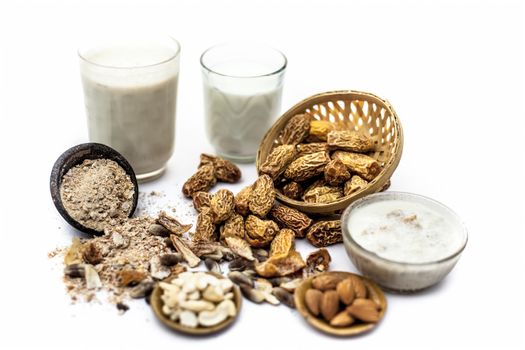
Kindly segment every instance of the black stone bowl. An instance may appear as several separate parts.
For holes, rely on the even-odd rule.
[[[73,147],[64,152],[57,160],[53,166],[50,178],[50,186],[51,196],[56,208],[62,217],[71,225],[75,228],[83,232],[94,235],[101,235],[103,232],[86,227],[71,217],[68,213],[63,205],[60,193],[60,188],[63,176],[73,167],[81,163],[87,159],[109,159],[114,161],[122,167],[130,178],[134,187],[133,203],[128,217],[132,216],[137,206],[139,189],[136,177],[133,169],[129,163],[119,152],[108,146],[97,143],[84,143]]]

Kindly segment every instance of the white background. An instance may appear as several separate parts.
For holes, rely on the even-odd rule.
[[[0,347],[69,348],[165,348],[201,349],[234,348],[267,349],[271,347],[332,349],[357,348],[417,349],[422,348],[524,348],[524,316],[524,155],[524,6],[517,1],[265,1],[89,1],[2,1],[0,8],[0,181],[0,235]],[[283,99],[283,111],[310,94],[337,89],[354,89],[373,92],[390,100],[401,119],[406,136],[403,157],[393,177],[391,189],[420,193],[444,202],[459,213],[469,229],[469,243],[455,270],[438,286],[420,294],[408,296],[388,295],[389,307],[385,319],[374,332],[354,339],[337,339],[320,334],[305,323],[298,313],[284,307],[258,306],[245,302],[240,319],[227,332],[204,339],[186,338],[161,327],[143,301],[132,303],[130,311],[120,317],[114,308],[103,304],[71,305],[62,285],[60,261],[48,259],[47,253],[58,246],[66,246],[77,233],[67,226],[53,207],[48,190],[49,173],[56,158],[68,147],[88,140],[76,51],[82,37],[122,28],[155,30],[175,36],[182,44],[181,77],[179,84],[176,151],[170,162],[168,173],[160,180],[142,187],[144,191],[159,190],[166,194],[154,207],[175,206],[182,220],[191,221],[195,217],[180,193],[181,183],[195,170],[200,152],[213,151],[205,139],[199,55],[206,48],[219,42],[242,38],[263,41],[284,51],[289,60]],[[334,257],[333,269],[355,271],[340,246],[329,249]],[[254,166],[243,166],[243,182],[235,190],[255,180]],[[305,244],[298,244],[304,254],[313,249]]]

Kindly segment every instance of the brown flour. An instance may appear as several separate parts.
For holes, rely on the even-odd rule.
[[[86,227],[102,232],[106,226],[118,224],[127,218],[132,207],[134,191],[134,186],[124,169],[112,160],[104,159],[88,160],[72,168],[64,175],[60,188],[61,199],[66,210],[71,217]]]

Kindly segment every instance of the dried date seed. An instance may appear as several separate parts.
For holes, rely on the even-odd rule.
[[[335,130],[335,125],[329,121],[325,120],[312,120],[310,123],[310,128],[309,132],[310,136],[312,136],[324,141],[328,140],[327,139],[327,135],[332,131]]]
[[[320,221],[312,225],[307,232],[306,237],[311,244],[317,247],[324,247],[338,243],[342,242],[342,238],[341,225],[340,220],[329,220],[327,221]]]
[[[347,181],[351,178],[351,175],[347,168],[340,159],[334,159],[329,162],[326,166],[324,170],[324,176],[325,180],[328,184],[333,186],[337,186]]]
[[[219,189],[212,197],[210,203],[210,208],[213,218],[213,224],[219,224],[223,222],[229,218],[233,214],[235,205],[234,200],[234,196],[232,192],[226,189]]]
[[[185,260],[183,258],[180,253],[168,253],[160,256],[160,263],[165,266],[173,266]]]
[[[249,199],[249,208],[252,213],[262,218],[266,216],[271,209],[274,203],[275,199],[275,193],[273,181],[268,175],[261,175],[256,181],[253,186]]]
[[[170,231],[163,226],[158,224],[153,224],[148,228],[148,232],[152,235],[162,237],[170,237],[168,236],[172,233]]]
[[[254,261],[249,261],[243,258],[239,257],[232,260],[228,265],[228,267],[230,271],[241,271],[255,267],[254,266]]]
[[[306,180],[323,173],[325,165],[331,160],[327,152],[316,152],[318,153],[307,154],[296,159],[287,167],[284,173],[284,177],[291,180],[296,181],[302,181]]]
[[[196,228],[195,232],[192,237],[193,241],[217,241],[216,231],[216,227],[213,221],[213,215],[210,208],[204,207],[198,215],[197,218]]]
[[[218,181],[230,183],[234,183],[239,181],[241,177],[241,172],[239,168],[233,163],[220,157],[214,156],[207,154],[201,154],[199,167],[206,165],[213,165],[216,177]]]
[[[270,212],[270,216],[280,225],[293,230],[296,236],[300,238],[304,237],[309,226],[311,225],[312,221],[307,215],[293,208],[288,207],[283,205],[277,205],[279,206],[274,206]]]
[[[252,247],[260,247],[267,246],[272,241],[275,236],[279,231],[279,227],[274,221],[270,220],[263,220],[253,215],[249,215],[245,222],[245,226],[246,234],[245,238]]]
[[[366,187],[368,184],[368,182],[357,175],[353,175],[351,179],[344,184],[344,195],[347,196],[351,195]]]
[[[155,284],[156,283],[150,280],[144,280],[134,287],[130,289],[129,294],[131,298],[138,299],[143,298],[149,295],[153,291]]]
[[[267,157],[259,169],[261,173],[269,175],[274,181],[284,172],[286,168],[294,158],[296,153],[294,145],[282,145],[274,148]]]
[[[72,278],[83,278],[85,275],[85,269],[83,264],[79,264],[75,263],[73,264],[67,265],[64,270],[64,273],[67,277]]]
[[[201,211],[203,207],[209,207],[210,205],[211,196],[208,192],[200,191],[195,193],[194,193],[192,197],[193,199],[193,205],[196,211],[200,212]]]
[[[364,154],[346,152],[344,151],[335,151],[332,156],[333,159],[338,159],[342,161],[351,171],[356,173],[361,177],[366,180],[370,181],[374,179],[381,171],[381,165],[373,158]]]
[[[192,226],[191,224],[186,225],[182,224],[177,220],[174,218],[168,215],[165,211],[161,211],[158,216],[157,220],[157,224],[161,225],[168,230],[173,234],[180,236],[189,230]]]
[[[252,279],[245,274],[239,271],[233,271],[228,273],[228,278],[234,283],[240,286],[247,285],[245,286],[253,287],[254,283]]]
[[[221,226],[220,231],[220,240],[223,241],[227,237],[233,236],[234,237],[244,238],[245,234],[244,222],[244,218],[239,214],[235,213],[231,216],[225,221],[224,225]]]
[[[182,191],[186,197],[191,198],[194,193],[201,191],[207,191],[216,184],[216,180],[214,166],[210,164],[207,164],[200,167],[195,174],[194,174],[187,180],[183,186]]]
[[[291,308],[295,308],[295,303],[293,294],[289,292],[283,288],[279,287],[274,287],[272,290],[272,294],[282,303],[287,306]]]
[[[323,180],[318,180],[311,185],[307,188],[303,195],[303,200],[308,203],[331,203],[343,197],[343,193],[341,188],[339,187],[327,185]]]
[[[286,196],[291,199],[298,200],[300,200],[303,194],[303,190],[302,186],[298,183],[294,181],[287,183],[282,189],[282,193]]]
[[[222,272],[220,268],[220,266],[215,260],[208,258],[207,257],[204,261],[206,268],[210,271],[215,273],[222,274]]]
[[[305,114],[299,114],[294,116],[289,120],[284,128],[281,133],[279,138],[282,144],[292,144],[294,145],[302,142],[308,136],[310,127],[310,123],[311,117]]]
[[[235,211],[239,214],[243,216],[247,216],[249,213],[249,203],[252,190],[252,186],[248,186],[244,188],[235,196],[234,200],[235,204]]]
[[[331,259],[329,252],[325,249],[321,248],[309,254],[306,261],[306,266],[304,270],[306,277],[319,273],[328,271]]]
[[[328,133],[327,138],[327,143],[330,149],[337,149],[355,152],[368,152],[373,150],[374,146],[372,140],[368,137],[364,135],[348,130],[335,130]]]
[[[329,151],[327,143],[321,142],[315,142],[313,143],[308,143],[298,144],[296,147],[297,153],[298,156],[302,156],[308,154],[320,152],[327,152]]]

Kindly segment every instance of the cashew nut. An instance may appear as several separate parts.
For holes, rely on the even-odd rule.
[[[202,300],[187,300],[179,303],[179,306],[183,309],[197,312],[204,311],[210,311],[214,309],[215,309],[215,305],[212,303],[208,301]]]
[[[198,320],[196,315],[194,312],[185,310],[187,311],[181,311],[179,317],[181,325],[188,327],[195,328],[198,324]]]

